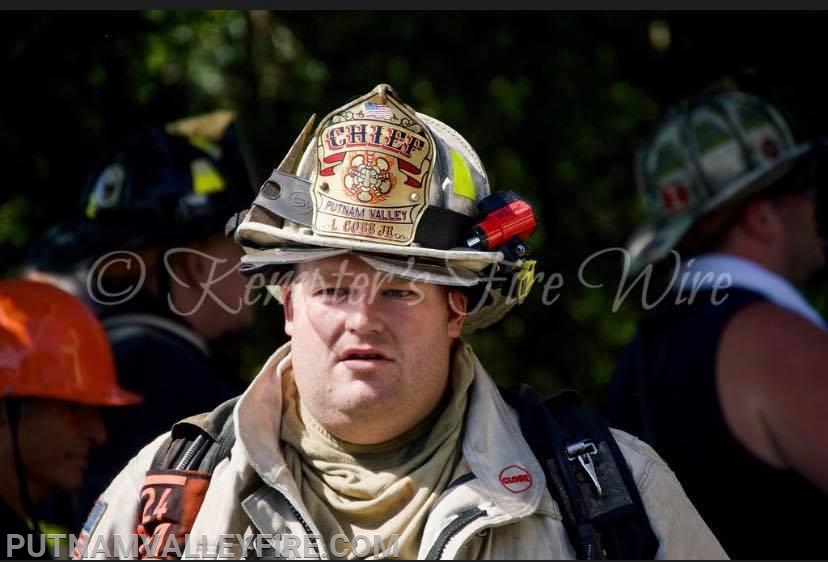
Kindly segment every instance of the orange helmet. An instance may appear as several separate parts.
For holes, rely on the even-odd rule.
[[[33,397],[48,398],[99,406],[119,406],[140,403],[141,397],[118,386],[111,350],[102,327],[90,310],[77,298],[49,284],[27,280],[0,280],[0,397]]]

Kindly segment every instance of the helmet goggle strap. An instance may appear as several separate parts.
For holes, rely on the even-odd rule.
[[[310,181],[300,177],[277,170],[273,171],[270,177],[264,184],[252,205],[265,210],[274,223],[279,222],[279,218],[288,220],[305,227],[312,228],[312,217],[310,212]],[[422,214],[413,239],[414,243],[424,247],[446,250],[464,246],[465,235],[475,221],[471,217],[451,210],[429,205]]]

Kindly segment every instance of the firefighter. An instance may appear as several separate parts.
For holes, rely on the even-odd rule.
[[[178,445],[165,448],[166,434],[149,444],[120,474],[100,499],[101,515],[88,520],[92,540],[113,551],[118,536],[138,533],[164,539],[189,536],[192,556],[210,556],[222,536],[257,538],[286,536],[300,543],[291,556],[358,558],[369,552],[395,552],[401,558],[575,558],[580,542],[568,533],[539,461],[522,434],[516,417],[463,337],[502,319],[528,291],[533,276],[525,242],[534,227],[532,216],[518,197],[491,194],[485,169],[471,145],[451,127],[406,105],[391,87],[383,84],[327,115],[314,131],[310,122],[234,232],[248,253],[243,260],[248,275],[263,275],[283,305],[289,343],[277,349],[239,400],[176,426],[172,433]],[[718,558],[725,555],[665,464],[645,445],[620,432],[616,440],[632,470],[656,538],[649,556]],[[197,456],[218,461],[209,480],[202,471],[175,470]],[[237,540],[230,551],[235,558],[254,554]],[[218,447],[198,454],[200,443],[213,441]],[[160,468],[152,461],[169,457],[173,467]],[[187,446],[188,432],[205,431]]]
[[[60,494],[77,492],[87,471],[92,450],[106,442],[107,435],[100,413],[101,407],[122,407],[140,403],[141,397],[120,387],[117,381],[111,352],[102,327],[91,311],[77,298],[51,285],[28,280],[2,280],[0,284],[0,527],[2,531],[2,549],[21,544],[21,548],[10,552],[4,551],[3,557],[26,558],[30,556],[48,558],[50,554],[37,535],[43,530],[37,507],[41,503]]]
[[[670,110],[641,149],[636,170],[651,216],[628,243],[631,271],[635,274],[658,265],[665,277],[675,279],[667,296],[642,316],[638,332],[620,356],[610,386],[608,417],[615,425],[648,441],[670,463],[696,506],[733,558],[823,558],[828,552],[820,540],[791,540],[795,537],[819,537],[828,503],[828,451],[824,445],[824,428],[828,422],[828,340],[823,319],[797,288],[825,265],[824,244],[818,228],[817,199],[824,188],[824,150],[820,142],[796,141],[782,113],[767,101],[744,92],[725,90],[706,93]]]

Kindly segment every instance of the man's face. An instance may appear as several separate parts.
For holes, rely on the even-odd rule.
[[[200,295],[207,289],[210,293],[198,303],[199,313],[204,315],[205,321],[202,327],[203,335],[211,339],[230,333],[238,332],[252,325],[255,317],[255,308],[252,304],[254,297],[247,294],[248,280],[238,272],[238,267],[240,260],[244,253],[241,247],[234,241],[223,236],[212,237],[200,250],[208,257],[194,257],[201,262],[200,267],[196,268],[194,291]]]
[[[35,497],[44,497],[57,491],[72,492],[79,490],[86,469],[91,448],[106,442],[106,432],[98,409],[94,407],[56,400],[42,399],[26,400],[22,406],[18,429],[20,449],[31,493]]]
[[[350,442],[364,444],[381,443],[402,434],[427,417],[438,404],[447,386],[452,342],[461,332],[467,300],[463,294],[439,286],[394,278],[375,270],[357,258],[345,256],[329,258],[298,266],[295,281],[284,292],[286,331],[292,338],[292,363],[297,387],[302,401],[317,420],[333,435]]]
[[[784,243],[787,260],[788,277],[796,282],[804,281],[824,265],[825,257],[822,240],[819,234],[816,216],[816,207],[814,198],[806,193],[797,193],[779,197],[774,200],[774,205],[778,212],[782,222],[785,233]]]

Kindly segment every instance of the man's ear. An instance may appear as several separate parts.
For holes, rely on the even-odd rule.
[[[748,203],[743,213],[742,222],[742,227],[750,236],[758,239],[764,242],[773,241],[784,229],[780,215],[776,207],[769,200],[761,198],[757,198]]]
[[[169,266],[174,274],[173,279],[182,283],[189,287],[198,287],[200,282],[207,278],[211,264],[210,260],[201,255],[201,250],[197,251],[187,251],[178,253],[170,257]]]
[[[448,332],[451,337],[458,337],[461,335],[464,322],[467,314],[468,300],[468,296],[465,292],[458,290],[448,290]]]
[[[293,337],[293,330],[294,312],[292,300],[293,295],[292,292],[292,285],[288,283],[280,285],[281,296],[280,300],[283,306],[283,310],[285,322],[285,333],[289,336]]]

